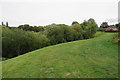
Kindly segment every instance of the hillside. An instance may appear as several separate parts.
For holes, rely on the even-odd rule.
[[[118,45],[115,44],[111,42],[111,38],[113,37],[114,33],[98,33],[98,35],[94,38],[85,40],[81,40],[65,43],[47,47],[33,51],[17,57],[4,61],[3,62],[3,78],[114,78],[118,76],[117,74],[118,72]]]

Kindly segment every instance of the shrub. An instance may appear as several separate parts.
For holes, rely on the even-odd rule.
[[[18,55],[20,55],[33,50],[47,46],[49,42],[48,38],[44,35],[39,33],[32,32],[26,31],[20,30],[22,29],[18,29],[14,28],[16,29],[11,29],[4,27],[3,30],[2,41],[3,57],[14,57]]]
[[[98,27],[95,21],[93,20],[95,19],[90,18],[92,19],[87,20],[89,21],[84,21],[81,25],[81,26],[83,30],[83,35],[84,39],[88,39],[94,37],[95,32],[96,34],[97,28]]]
[[[64,29],[61,27],[55,24],[51,24],[53,25],[48,25],[45,30],[45,33],[50,40],[50,42],[53,46],[53,44],[57,44],[60,43],[65,42],[64,35]]]
[[[97,31],[104,31],[106,29],[104,28],[98,28]]]
[[[23,24],[25,25],[21,25],[17,27],[26,31],[32,31],[37,32],[44,31],[44,27],[40,26],[30,26],[27,24]]]
[[[79,40],[84,39],[83,36],[83,32],[84,32],[80,24],[75,24],[71,26],[74,31],[75,29],[74,34],[75,35],[77,35],[73,38],[76,40]]]
[[[80,24],[77,22],[73,22],[73,25],[69,26],[64,24],[52,24],[44,27],[40,27],[39,25],[39,27],[35,26],[33,27],[26,24],[27,25],[20,25],[18,28],[2,27],[3,29],[2,41],[3,45],[2,44],[3,53],[3,57],[14,57],[25,53],[30,51],[44,47],[49,45],[53,45],[66,42],[78,40],[84,39],[88,39],[94,37],[95,32],[96,34],[97,29],[97,25],[93,18],[89,19],[88,21],[84,21],[84,22]]]
[[[45,33],[50,40],[51,45],[62,43],[71,41],[83,39],[82,36],[81,32],[80,31],[79,29],[77,32],[77,29],[76,31],[77,27],[76,28],[75,30],[73,27],[68,26],[64,24],[57,24],[59,25],[55,24],[51,24],[53,25],[48,25],[45,30]],[[78,24],[74,24],[74,26],[76,25]]]

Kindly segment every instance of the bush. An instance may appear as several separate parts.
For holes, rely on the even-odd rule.
[[[17,27],[26,31],[32,31],[37,32],[44,31],[44,27],[40,26],[30,26],[27,24],[23,24],[25,25],[21,25]]]
[[[75,29],[74,34],[74,40],[80,40],[84,39],[83,34],[84,31],[83,30],[80,24],[75,24],[71,26],[74,31]]]
[[[18,55],[20,55],[33,50],[47,46],[49,42],[48,38],[44,35],[39,33],[32,32],[26,31],[20,30],[22,29],[18,29],[14,28],[16,29],[11,29],[4,27],[3,30],[2,41],[3,57],[14,57]]]
[[[73,27],[78,24],[73,24],[75,25],[71,27],[64,24],[57,24],[59,25],[55,24],[51,24],[53,25],[48,25],[45,30],[45,33],[50,40],[51,45],[62,43],[71,41],[83,39],[82,36],[81,32],[80,31],[82,30],[78,30],[81,28],[75,27],[77,28]]]
[[[42,48],[49,45],[53,45],[66,42],[78,40],[87,39],[94,37],[95,32],[96,34],[97,29],[97,25],[94,20],[94,19],[90,18],[92,19],[87,20],[89,21],[84,21],[84,22],[80,24],[77,22],[73,22],[73,25],[69,26],[64,24],[53,24],[43,27],[45,28],[38,26],[40,27],[35,26],[33,27],[26,24],[27,25],[20,25],[18,28],[2,27],[3,29],[2,41],[3,45],[2,44],[3,53],[3,57],[14,57],[25,53],[36,49]]]
[[[50,40],[51,45],[57,44],[65,42],[73,41],[77,40],[88,39],[94,37],[95,32],[96,34],[97,29],[97,25],[93,19],[89,19],[88,21],[85,21],[81,24],[78,23],[70,26],[68,26],[64,24],[52,24],[45,27],[45,33]]]
[[[106,29],[104,28],[98,28],[97,31],[104,31]]]
[[[64,39],[64,29],[58,25],[54,24],[50,25],[48,25],[45,30],[45,33],[50,40],[51,45],[65,42],[67,41]]]
[[[93,20],[95,19],[90,18],[92,19],[87,20],[89,21],[84,21],[81,25],[81,26],[83,30],[83,35],[84,39],[88,39],[94,37],[94,35],[96,32],[98,27],[95,21]]]

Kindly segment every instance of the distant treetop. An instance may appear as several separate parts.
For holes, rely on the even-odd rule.
[[[80,24],[76,21],[74,21],[73,20],[72,25],[76,24]]]

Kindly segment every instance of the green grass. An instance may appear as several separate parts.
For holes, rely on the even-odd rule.
[[[33,51],[28,53],[11,59],[4,61],[3,62],[3,78],[117,78],[118,76],[118,45],[111,42],[111,40],[113,36],[115,33],[97,33],[95,38],[85,40],[81,40],[65,43],[47,47]]]

